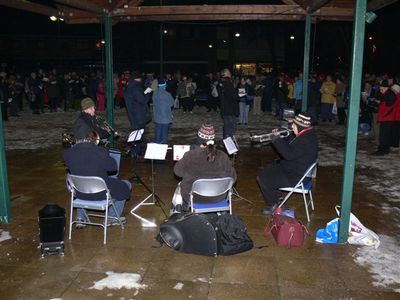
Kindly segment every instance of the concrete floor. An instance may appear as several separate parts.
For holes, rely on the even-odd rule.
[[[233,202],[233,212],[243,218],[255,245],[266,247],[227,257],[210,257],[178,253],[164,245],[160,248],[154,237],[159,233],[157,229],[143,228],[138,219],[129,214],[130,209],[146,195],[146,190],[134,181],[132,197],[126,206],[125,212],[128,222],[124,230],[118,227],[110,227],[107,245],[102,246],[102,230],[96,226],[73,231],[72,240],[65,239],[65,255],[41,258],[38,235],[38,210],[48,203],[55,203],[67,209],[68,218],[69,196],[65,188],[65,169],[62,162],[62,147],[54,147],[46,150],[28,151],[8,151],[7,156],[12,203],[13,221],[7,225],[0,225],[1,229],[9,231],[13,238],[0,243],[0,299],[7,299],[252,299],[399,299],[399,294],[388,289],[375,287],[367,270],[355,264],[352,255],[357,248],[347,245],[321,245],[314,242],[316,230],[325,226],[326,222],[334,217],[333,206],[340,200],[341,169],[333,167],[319,167],[314,193],[316,208],[307,227],[310,233],[306,239],[304,247],[295,249],[278,248],[272,238],[263,238],[263,230],[269,218],[259,213],[264,204],[255,179],[262,166],[271,161],[273,154],[269,147],[249,148],[242,150],[236,162],[238,175],[237,190],[241,195],[253,201],[253,205],[237,200]],[[137,290],[133,289],[102,290],[88,289],[97,281],[105,277],[106,271],[136,273],[142,275],[142,283],[148,285],[146,289]],[[169,210],[170,200],[178,180],[173,175],[171,157],[164,163],[155,165],[156,192],[165,203],[165,208]],[[380,201],[380,196],[365,192],[362,186],[355,186],[355,191],[353,207],[357,209],[360,219],[376,214],[373,208],[362,205],[364,201],[375,203]],[[147,184],[151,183],[150,175],[151,164],[139,161],[134,167],[130,158],[123,158],[120,177],[128,178],[133,175],[132,168]],[[149,206],[141,209],[140,213],[161,223],[164,217],[159,207]],[[306,223],[305,213],[301,198],[290,200],[288,207],[295,208],[299,219]],[[178,282],[183,284],[181,291],[173,288]],[[392,224],[379,224],[390,228]]]

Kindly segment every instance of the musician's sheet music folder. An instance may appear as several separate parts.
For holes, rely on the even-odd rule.
[[[230,137],[226,137],[228,138],[223,139],[223,142],[228,153],[230,155],[234,154],[238,152],[238,147],[235,138]]]
[[[173,157],[174,161],[178,161],[183,157],[184,153],[185,153],[190,150],[190,145],[173,145]]]
[[[132,142],[141,140],[144,130],[145,129],[138,129],[140,130],[135,130],[130,133],[128,138],[127,142]]]
[[[144,158],[146,159],[159,160],[165,160],[168,147],[168,145],[166,144],[148,143]]]

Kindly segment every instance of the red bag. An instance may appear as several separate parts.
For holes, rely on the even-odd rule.
[[[295,218],[289,217],[284,215],[274,214],[268,223],[264,231],[264,236],[267,237],[271,233],[279,246],[291,248],[292,247],[301,247],[304,241],[304,237],[306,233],[308,234],[306,227],[299,221]]]

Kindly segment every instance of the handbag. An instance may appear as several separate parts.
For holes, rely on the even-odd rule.
[[[278,245],[278,246],[291,248],[292,247],[300,247],[303,245],[304,239],[305,234],[309,234],[305,226],[299,221],[295,218],[290,217],[283,215],[278,214],[274,214],[268,223],[264,231],[264,236],[266,237],[271,233]]]

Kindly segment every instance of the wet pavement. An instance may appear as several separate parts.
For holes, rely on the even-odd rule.
[[[264,203],[255,179],[262,167],[273,159],[274,155],[270,147],[244,147],[234,163],[238,174],[236,189],[240,195],[252,201],[252,204],[236,198],[233,204],[233,213],[241,216],[247,225],[249,234],[257,247],[251,251],[227,257],[209,257],[176,252],[165,245],[161,247],[154,239],[158,232],[157,228],[142,228],[140,221],[129,213],[131,208],[147,195],[147,190],[134,180],[132,197],[125,207],[125,215],[128,221],[124,229],[114,226],[109,228],[107,245],[102,244],[102,228],[90,226],[80,230],[73,230],[72,241],[65,237],[65,256],[40,256],[38,232],[38,210],[48,203],[55,203],[65,208],[69,217],[69,196],[65,187],[65,168],[62,161],[62,146],[55,146],[44,150],[15,150],[7,152],[7,158],[12,204],[13,221],[9,224],[1,224],[0,228],[9,232],[13,238],[0,243],[0,299],[239,299],[400,299],[400,294],[390,289],[373,285],[373,280],[367,269],[356,264],[353,256],[358,247],[347,245],[324,245],[314,242],[316,229],[325,227],[326,222],[335,217],[333,208],[339,202],[342,182],[342,169],[338,167],[318,167],[314,192],[315,209],[307,226],[309,233],[302,248],[289,249],[277,247],[273,239],[263,237],[263,230],[269,218],[261,214]],[[390,232],[397,229],[392,222],[385,222],[385,217],[373,206],[383,200],[380,195],[367,190],[360,184],[356,183],[354,191],[353,210],[357,210],[358,216],[369,228],[379,228],[380,232]],[[167,162],[154,164],[156,192],[164,203],[165,210],[169,211],[171,198],[178,180],[173,174],[173,163],[169,152]],[[106,277],[106,271],[118,273],[136,273],[140,275],[144,289],[91,289],[94,283]],[[151,164],[142,160],[134,161],[129,157],[123,157],[120,174],[120,178],[130,178],[137,173],[147,185],[151,186]],[[165,219],[160,207],[148,206],[139,210],[140,214],[160,224]],[[294,208],[299,219],[307,223],[302,199],[296,196],[288,202],[287,208]]]

